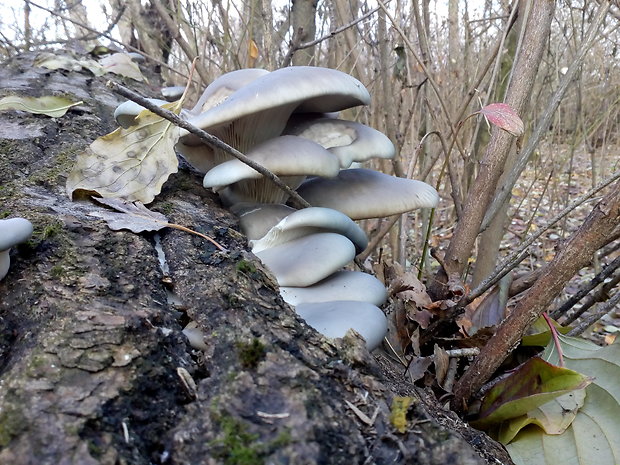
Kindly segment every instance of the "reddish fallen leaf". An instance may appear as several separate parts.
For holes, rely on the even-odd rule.
[[[481,114],[487,118],[489,122],[517,137],[523,134],[524,130],[524,123],[514,109],[510,105],[503,103],[493,103],[484,107],[476,113]]]

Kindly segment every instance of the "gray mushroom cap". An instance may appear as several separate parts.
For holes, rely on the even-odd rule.
[[[432,186],[420,181],[399,178],[375,171],[366,169],[349,169],[340,171],[337,177],[332,179],[314,178],[305,181],[297,190],[300,195],[312,205],[330,208],[340,211],[355,220],[382,217],[403,213],[418,208],[431,208],[437,206],[439,199],[438,193]]]
[[[252,251],[256,253],[300,237],[319,232],[332,232],[340,234],[346,237],[355,245],[356,253],[361,253],[368,244],[367,236],[361,228],[345,214],[332,209],[320,207],[309,207],[292,213],[283,219],[258,240],[251,240]]]
[[[287,216],[296,211],[294,208],[281,204],[266,204],[244,203],[238,203],[229,209],[238,216],[241,231],[246,235],[249,240],[260,239],[274,226]]]
[[[261,143],[248,152],[247,156],[282,178],[293,190],[302,182],[306,175],[315,175],[329,177],[335,177],[339,171],[339,161],[337,157],[319,145],[309,140],[289,135],[274,138]],[[229,186],[233,194],[246,201],[261,203],[284,203],[289,196],[254,169],[239,160],[235,159],[219,164],[208,171],[203,180],[204,187],[212,187],[216,189]]]
[[[144,107],[132,101],[126,101],[117,107],[114,112],[114,118],[119,125],[124,128],[127,128],[135,124],[136,118],[141,112],[146,110]],[[146,99],[150,102],[156,105],[161,106],[168,103],[166,100],[156,99]]]
[[[393,158],[395,154],[395,148],[389,138],[379,131],[372,128],[356,122],[332,118],[316,117],[303,118],[303,115],[297,115],[290,119],[284,133],[295,135],[312,140],[338,156],[342,168],[349,168],[353,162],[363,162],[373,158],[382,158],[386,159]]]
[[[379,308],[369,303],[354,301],[332,301],[319,303],[308,303],[297,305],[295,310],[299,316],[305,320],[307,324],[326,336],[332,338],[339,338],[344,337],[348,330],[353,329],[366,339],[367,348],[371,351],[380,345],[387,332],[387,319]]]
[[[169,86],[161,88],[160,93],[168,102],[177,100],[181,98],[185,90],[185,86]]]
[[[259,143],[280,135],[293,112],[329,112],[369,103],[370,95],[361,83],[353,77],[339,71],[325,68],[297,66],[279,69],[255,79],[232,94],[218,105],[188,119],[190,123],[207,131],[244,153]],[[178,149],[186,158],[198,156],[197,150],[193,150],[185,156],[187,145],[197,144],[197,139],[182,129]],[[218,150],[203,150],[203,157],[212,158],[211,165],[217,165],[223,161],[231,159],[229,155]]]
[[[266,250],[256,253],[256,255],[275,276],[280,286],[304,287],[312,285],[325,278],[351,261],[355,256],[355,248],[352,242],[342,235],[334,233],[316,233],[296,239]]]
[[[10,257],[9,252],[10,248],[27,240],[31,235],[33,231],[33,227],[29,220],[22,218],[11,218],[9,219],[0,220],[0,280],[4,278],[8,272],[10,265]]]
[[[300,304],[345,300],[367,302],[377,306],[383,305],[387,299],[387,292],[383,283],[370,274],[357,271],[347,271],[343,270],[335,273],[323,280],[311,286],[305,287],[280,287],[280,293],[284,300],[291,305],[296,306]]]
[[[211,127],[224,125],[242,117],[261,113],[260,118],[264,120],[263,125],[280,125],[276,134],[280,134],[292,112],[297,111],[302,113],[313,112],[331,112],[370,103],[370,95],[363,85],[356,79],[342,72],[327,68],[304,66],[295,66],[279,69],[255,79],[232,94],[221,104],[190,119],[189,123],[206,130]],[[268,115],[273,117],[270,121]]]
[[[12,218],[0,220],[0,251],[5,251],[16,245],[25,241],[32,235],[33,229],[32,223],[26,219],[22,218]]]
[[[247,85],[256,79],[264,75],[270,73],[266,70],[257,68],[249,68],[247,69],[242,69],[226,73],[213,80],[205,89],[199,100],[191,111],[194,114],[198,114],[216,106],[225,101],[228,97],[239,89]]]

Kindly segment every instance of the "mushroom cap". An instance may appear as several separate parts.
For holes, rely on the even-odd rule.
[[[295,310],[299,316],[305,320],[307,324],[326,336],[332,338],[343,338],[349,329],[353,329],[365,338],[367,348],[371,351],[380,345],[387,332],[387,320],[383,312],[376,306],[366,302],[352,301],[333,301],[318,303],[307,303],[296,305]]]
[[[250,68],[246,69],[242,69],[226,73],[213,80],[205,89],[203,93],[190,113],[197,114],[203,112],[220,104],[229,97],[232,93],[245,86],[259,77],[270,73],[266,70],[257,68]]]
[[[300,118],[304,115],[296,115],[290,119],[284,133],[295,135],[312,140],[338,156],[342,168],[349,168],[353,162],[363,162],[373,158],[393,158],[395,154],[395,148],[389,138],[379,131],[367,126],[352,121],[321,117],[312,117]]]
[[[251,240],[252,251],[256,253],[300,237],[319,232],[331,232],[340,234],[346,237],[355,245],[356,253],[360,253],[368,246],[368,240],[366,235],[360,227],[346,215],[336,210],[320,207],[311,207],[295,211],[283,219],[258,240]]]
[[[33,229],[32,223],[26,219],[22,218],[12,218],[0,220],[0,251],[5,251],[18,244],[27,240],[32,235]]]
[[[255,254],[275,276],[280,286],[303,287],[312,285],[325,278],[345,265],[355,257],[355,248],[352,242],[342,235],[334,233],[316,233],[293,240],[269,249],[264,250]]]
[[[114,118],[119,125],[124,128],[127,128],[135,124],[136,117],[142,112],[146,110],[144,107],[132,101],[127,101],[120,104],[114,111]],[[156,105],[161,106],[168,103],[166,100],[156,99],[146,99],[150,102]]]
[[[306,139],[290,135],[273,138],[262,143],[248,152],[247,156],[282,178],[285,183],[294,189],[304,180],[306,175],[314,175],[330,177],[336,176],[339,171],[339,161],[337,157],[319,145]],[[239,160],[235,159],[219,164],[208,171],[203,180],[204,187],[212,187],[218,190],[226,186],[230,186],[226,196],[235,199],[234,203],[240,201],[263,203],[284,203],[289,196],[269,180],[264,178],[260,173]]]
[[[305,287],[280,287],[280,293],[284,300],[291,305],[296,306],[300,304],[343,300],[367,302],[379,306],[385,303],[387,299],[387,292],[383,283],[373,276],[369,274],[357,271],[347,271],[343,270],[335,273],[323,280],[311,286]]]
[[[161,95],[168,101],[173,101],[177,100],[181,98],[185,90],[185,86],[167,86],[169,87],[164,87],[160,89]]]
[[[371,98],[368,92],[358,80],[340,71],[324,68],[304,66],[283,68],[258,77],[231,94],[218,105],[188,119],[190,123],[205,130],[244,153],[263,141],[281,135],[291,114],[296,111],[305,112],[329,112],[369,103]],[[200,140],[182,129],[180,133],[181,137],[177,148],[188,160],[193,165],[214,166],[233,157],[220,150],[205,148],[201,156],[211,160],[198,163],[194,160],[198,154],[196,150],[186,150],[186,146],[201,144]]]
[[[274,138],[266,141],[256,146],[245,155],[263,166],[276,175],[291,176],[298,176],[313,175],[333,177],[339,173],[339,163],[338,158],[318,144],[303,138],[289,135]],[[264,178],[259,172],[237,159],[235,159],[218,165],[210,170],[205,176],[203,182],[204,187],[223,187],[247,179],[259,179]]]
[[[249,240],[261,239],[270,229],[287,216],[296,211],[294,208],[281,204],[265,204],[243,203],[238,203],[231,208],[232,212],[239,217],[240,230],[246,235]]]
[[[418,208],[431,208],[437,206],[439,199],[438,193],[432,186],[420,181],[399,178],[375,171],[366,169],[349,169],[340,171],[337,177],[333,179],[313,178],[306,181],[297,189],[298,193],[312,205],[332,208],[342,212],[354,220],[382,217],[399,214]]]
[[[205,130],[215,126],[220,126],[245,116],[265,112],[263,124],[270,125],[275,122],[268,120],[267,115],[282,115],[278,120],[285,123],[293,111],[303,112],[331,112],[370,103],[370,95],[361,82],[349,75],[333,69],[307,66],[295,66],[279,69],[259,77],[240,88],[219,105],[190,119],[190,123]],[[278,133],[285,127],[283,123]]]

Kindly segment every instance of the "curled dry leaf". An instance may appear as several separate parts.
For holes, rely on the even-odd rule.
[[[69,71],[75,71],[79,72],[83,68],[88,70],[96,76],[102,76],[106,72],[100,64],[93,60],[89,59],[76,59],[68,55],[59,55],[49,52],[43,52],[38,54],[34,61],[34,66],[44,67],[51,70],[61,69]]]
[[[158,231],[170,225],[166,216],[160,213],[151,211],[142,204],[138,202],[129,202],[118,199],[93,198],[98,202],[114,208],[118,212],[106,211],[98,211],[89,213],[90,215],[104,219],[107,223],[110,229],[115,230],[127,229],[135,233],[147,231]]]
[[[12,95],[8,95],[0,99],[0,110],[20,110],[35,114],[43,114],[52,117],[62,117],[72,107],[83,103],[82,101],[74,102],[65,97],[57,96],[51,96],[33,97]]]
[[[486,117],[490,123],[495,125],[515,136],[521,136],[524,131],[524,123],[514,109],[510,105],[503,103],[493,103],[484,107],[477,112]]]
[[[145,77],[143,76],[137,63],[131,59],[129,55],[125,53],[114,53],[116,54],[109,55],[101,59],[100,63],[105,71],[131,78],[137,81],[146,81]]]
[[[139,201],[145,204],[152,202],[155,196],[160,193],[162,186],[171,174],[176,173],[178,169],[178,161],[173,147],[179,138],[179,128],[168,121],[146,110],[139,114],[134,125],[127,129],[119,128],[113,132],[95,140],[86,151],[80,154],[74,168],[68,177],[66,186],[68,195],[72,197],[77,192],[95,193],[104,198],[120,198],[130,201]],[[180,112],[180,107],[176,102],[161,106],[176,113]]]
[[[111,230],[115,230],[128,229],[135,233],[150,231],[156,231],[168,227],[196,235],[210,242],[220,250],[225,251],[226,249],[213,239],[201,233],[174,223],[169,223],[165,215],[160,213],[151,211],[139,202],[130,202],[119,199],[111,199],[99,198],[93,197],[96,201],[117,210],[117,212],[104,211],[88,213],[92,216],[99,217],[106,221]]]

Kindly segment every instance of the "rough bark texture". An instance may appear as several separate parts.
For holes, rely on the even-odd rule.
[[[292,16],[293,44],[296,46],[314,40],[316,32],[316,16],[317,0],[293,0],[292,5],[291,18]],[[293,65],[312,65],[314,61],[314,53],[316,46],[295,51],[292,59]]]
[[[24,216],[36,225],[32,240],[12,250],[12,267],[0,286],[0,464],[122,464],[340,464],[369,463],[472,464],[511,462],[500,448],[400,380],[400,374],[392,375],[370,355],[354,335],[339,342],[329,341],[306,326],[280,299],[271,276],[248,251],[235,221],[201,185],[200,177],[184,169],[170,180],[151,208],[167,214],[171,220],[210,235],[230,250],[224,254],[202,239],[173,229],[160,232],[173,289],[183,303],[171,304],[154,244],[154,235],[114,232],[88,213],[101,208],[86,200],[71,202],[64,193],[64,183],[78,153],[96,137],[112,129],[111,113],[118,100],[104,85],[104,78],[32,68],[32,57],[19,57],[0,67],[1,92],[42,95],[62,93],[85,102],[59,119],[13,111],[0,113],[0,211],[3,216]],[[395,393],[412,395],[416,400],[408,412],[408,433],[398,434],[389,423],[389,406]],[[207,352],[192,351],[180,330],[192,318],[204,330]],[[349,401],[374,420],[371,426],[362,422],[344,402]],[[183,372],[195,382],[181,380]]]

